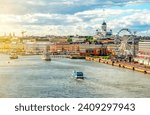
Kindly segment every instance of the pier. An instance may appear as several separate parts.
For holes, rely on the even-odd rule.
[[[50,55],[51,58],[69,58],[71,56],[69,55]]]
[[[117,67],[129,69],[135,71],[141,72],[146,74],[150,74],[150,68],[145,68],[143,65],[131,63],[125,62],[117,62],[106,59],[97,58],[93,57],[86,57],[87,62],[88,61],[92,61],[95,62],[102,63],[110,65]]]
[[[51,58],[64,58],[77,59],[85,59],[85,56],[75,55],[50,55]]]

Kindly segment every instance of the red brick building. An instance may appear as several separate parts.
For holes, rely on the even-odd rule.
[[[81,54],[82,55],[86,55],[87,56],[91,55],[96,56],[107,56],[109,52],[108,52],[107,48],[102,48],[104,47],[100,48],[92,48],[86,49],[86,52]]]

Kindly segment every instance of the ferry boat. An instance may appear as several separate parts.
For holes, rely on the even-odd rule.
[[[18,59],[18,55],[15,53],[11,53],[9,58],[12,59]]]
[[[49,53],[43,53],[42,58],[43,60],[47,61],[51,61],[51,58]]]
[[[73,71],[72,76],[77,79],[84,79],[85,78],[83,72],[78,71],[77,73],[77,71]]]

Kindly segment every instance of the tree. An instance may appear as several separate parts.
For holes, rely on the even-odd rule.
[[[93,37],[91,36],[86,36],[86,42],[92,42],[93,41]]]
[[[68,38],[67,41],[67,42],[71,43],[69,42],[72,42],[72,39],[70,38]]]

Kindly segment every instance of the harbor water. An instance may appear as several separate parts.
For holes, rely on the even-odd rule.
[[[105,64],[97,63],[93,62],[89,62],[85,60],[76,60],[64,58],[56,58],[49,62],[41,59],[41,56],[19,56],[19,58],[15,60],[10,60],[8,55],[4,55],[0,54],[0,97],[3,98],[124,98],[122,97],[131,98],[137,98],[135,97],[141,98],[150,97],[150,75],[132,71],[127,69],[120,68]],[[74,70],[79,71],[83,71],[86,78],[85,80],[75,80],[71,75]]]

